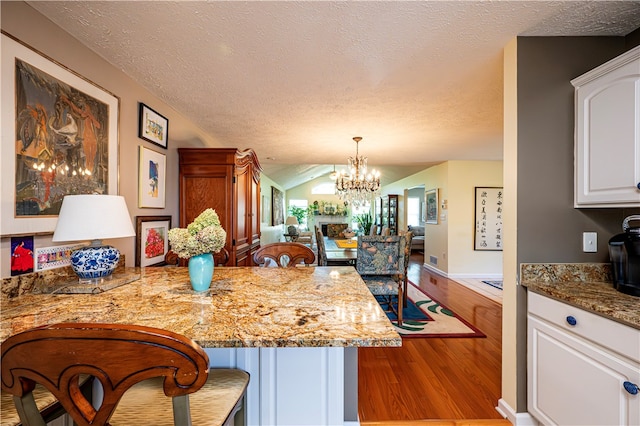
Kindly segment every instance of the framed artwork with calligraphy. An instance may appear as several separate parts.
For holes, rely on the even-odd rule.
[[[503,224],[502,220],[503,202],[503,187],[475,187],[475,214],[474,221],[475,225],[474,242],[474,250],[499,251],[503,251]]]

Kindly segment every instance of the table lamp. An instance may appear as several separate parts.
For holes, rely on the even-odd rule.
[[[288,225],[287,231],[289,235],[297,235],[297,230],[296,225],[300,224],[295,216],[288,216],[285,222],[285,225]]]
[[[129,214],[124,197],[113,195],[100,195],[86,194],[84,195],[69,195],[65,196],[62,203],[52,241],[84,241],[91,240],[90,245],[73,251],[71,255],[71,265],[81,282],[91,282],[110,277],[117,265],[120,258],[120,253],[115,247],[102,244],[102,239],[122,238],[136,236]]]

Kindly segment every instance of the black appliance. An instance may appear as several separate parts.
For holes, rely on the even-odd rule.
[[[630,226],[628,223],[634,221],[640,223],[640,215],[633,215],[624,219],[623,224],[623,233],[613,236],[609,241],[609,251],[612,267],[614,286],[615,289],[623,293],[636,296],[640,296],[640,226]]]

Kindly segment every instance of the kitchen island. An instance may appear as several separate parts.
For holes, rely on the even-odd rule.
[[[140,279],[99,294],[28,294],[2,299],[0,339],[4,341],[10,335],[36,326],[61,322],[85,322],[128,323],[167,329],[193,339],[206,349],[213,367],[236,367],[248,371],[251,376],[247,397],[248,420],[251,425],[296,424],[332,425],[357,422],[357,346],[400,346],[402,340],[353,267],[314,267],[286,268],[216,267],[210,290],[202,293],[193,292],[189,283],[187,268],[171,267],[142,268]]]

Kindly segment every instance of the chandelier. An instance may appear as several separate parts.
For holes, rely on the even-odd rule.
[[[336,192],[340,199],[351,204],[355,207],[364,206],[368,205],[371,199],[379,192],[380,186],[380,173],[374,170],[367,175],[367,158],[358,155],[358,143],[362,140],[361,136],[352,138],[356,143],[356,156],[348,158],[349,175],[342,170],[338,175],[336,181]]]

